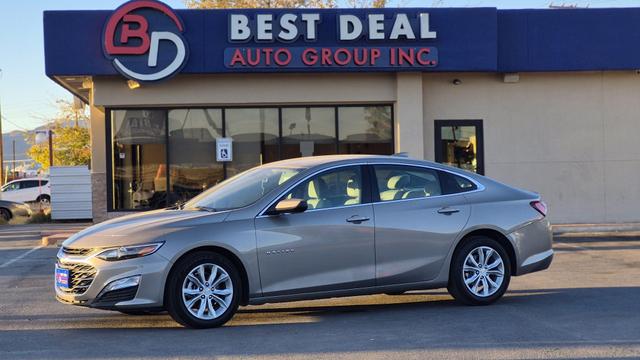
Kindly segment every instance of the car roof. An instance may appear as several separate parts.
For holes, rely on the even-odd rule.
[[[346,164],[357,161],[372,164],[380,163],[389,164],[397,164],[423,166],[427,166],[436,169],[444,170],[476,179],[483,178],[480,175],[461,169],[448,166],[430,161],[412,158],[404,155],[372,155],[352,154],[350,155],[328,155],[305,157],[289,159],[270,163],[262,166],[269,167],[285,167],[310,169],[335,165]]]
[[[39,181],[47,181],[49,180],[48,177],[39,177],[41,178],[35,177],[31,177],[29,178],[23,178],[15,179],[7,183],[7,184],[15,182],[26,181],[32,180]]]

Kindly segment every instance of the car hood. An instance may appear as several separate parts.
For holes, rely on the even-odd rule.
[[[208,224],[222,222],[228,216],[228,212],[213,213],[204,211],[188,210],[158,210],[119,217],[87,228],[75,234],[64,241],[62,245],[66,247],[80,248],[110,247],[141,244],[154,241],[162,241],[163,236],[176,231],[201,224],[208,223]]]

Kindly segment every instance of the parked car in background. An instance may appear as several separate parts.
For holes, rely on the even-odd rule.
[[[8,221],[17,217],[31,217],[32,212],[29,206],[23,203],[11,202],[13,201],[0,200],[0,219]]]
[[[553,258],[551,227],[546,216],[547,209],[539,194],[514,188],[482,176],[436,163],[391,156],[344,155],[300,158],[271,163],[249,170],[215,186],[180,206],[117,218],[88,228],[66,239],[57,255],[55,289],[57,298],[62,302],[128,313],[166,309],[174,320],[186,326],[200,328],[220,326],[232,317],[239,305],[381,293],[395,294],[418,289],[445,288],[462,304],[487,305],[497,301],[506,291],[511,277],[547,269]]]
[[[50,186],[48,178],[24,178],[20,179],[14,180],[4,185],[0,190],[0,199],[9,201],[20,202],[39,202],[45,204],[50,204]]]

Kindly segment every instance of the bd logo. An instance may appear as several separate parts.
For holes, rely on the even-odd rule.
[[[175,74],[182,69],[187,60],[188,50],[186,42],[182,35],[184,31],[184,26],[181,20],[171,8],[165,4],[154,0],[135,0],[122,5],[111,15],[106,24],[103,34],[103,50],[106,57],[112,60],[114,67],[127,78],[144,82],[149,82],[165,79]]]

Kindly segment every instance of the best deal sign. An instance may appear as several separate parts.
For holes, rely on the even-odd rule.
[[[280,67],[299,68],[322,67],[376,67],[380,68],[407,67],[435,67],[438,61],[437,49],[429,46],[370,46],[364,47],[348,46],[349,43],[363,39],[373,42],[380,41],[389,41],[401,43],[409,43],[418,39],[423,40],[435,39],[438,33],[430,27],[429,13],[420,13],[413,20],[406,13],[398,13],[391,19],[386,19],[384,14],[370,12],[364,19],[352,14],[332,14],[338,27],[336,42],[345,46],[285,46],[301,38],[306,43],[318,42],[318,26],[323,20],[321,13],[294,13],[286,12],[276,17],[272,14],[256,14],[254,18],[241,14],[229,14],[229,43],[252,43],[260,45],[249,47],[231,47],[224,50],[224,65],[229,68],[247,67],[258,68],[276,68]]]
[[[299,9],[189,10],[175,11],[165,4],[154,0],[136,0],[123,4],[108,17],[103,33],[103,52],[118,72],[131,79],[147,82],[165,79],[182,70],[189,60],[189,47],[202,58],[194,59],[192,67],[204,65],[201,73],[214,72],[206,68],[225,69],[221,72],[250,71],[297,71],[304,70],[327,71],[343,71],[347,69],[370,71],[418,70],[437,67],[438,63],[438,49],[433,46],[439,32],[432,25],[429,12],[412,9],[405,11],[386,9],[331,9],[327,10]],[[178,12],[191,21],[188,30]],[[199,72],[187,69],[190,73]]]

